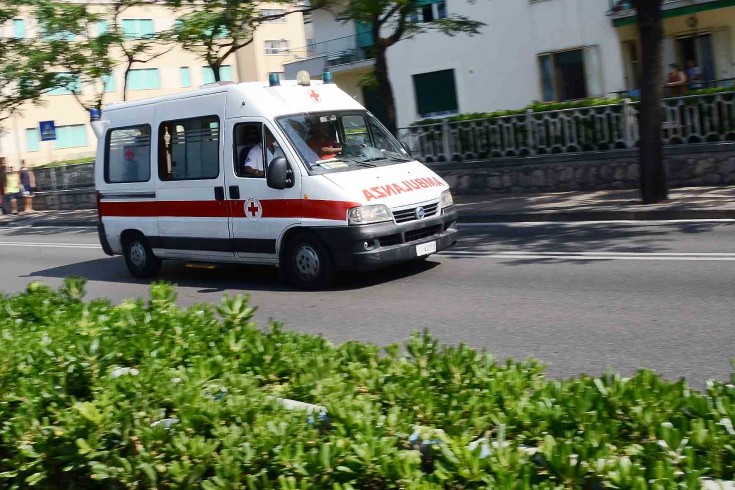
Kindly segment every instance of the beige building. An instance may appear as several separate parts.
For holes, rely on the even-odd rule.
[[[735,21],[735,3],[731,0],[664,0],[662,7],[664,38],[664,53],[665,73],[671,63],[676,63],[686,71],[687,63],[695,65],[698,71],[690,82],[690,88],[706,88],[729,87],[735,85],[735,61],[733,57],[735,50],[735,36],[732,31]],[[636,13],[629,0],[610,0],[610,17],[620,39],[624,62],[626,89],[633,90],[639,88],[640,72],[640,43]]]
[[[38,105],[26,104],[20,113],[6,120],[0,132],[0,155],[4,155],[12,166],[23,160],[30,165],[93,157],[97,142],[89,124],[89,115],[68,90],[58,89],[42,97]],[[295,12],[283,18],[263,23],[256,32],[252,43],[241,49],[224,62],[220,74],[222,80],[237,82],[267,80],[270,72],[283,73],[289,47],[306,45],[303,16],[300,12]],[[176,45],[172,50],[147,63],[134,65],[128,79],[127,100],[136,100],[192,90],[214,81],[213,73],[200,58]],[[163,6],[151,5],[127,9],[120,17],[123,30],[139,36],[172,29],[177,13]],[[39,27],[33,18],[24,15],[0,27],[0,37],[30,37],[39,35]],[[125,67],[122,60],[105,83],[103,101],[104,105],[123,101],[124,73]],[[53,121],[56,131],[56,141],[41,141],[41,130],[39,124],[43,121]],[[263,3],[260,7],[263,15],[276,15],[284,11],[284,5]],[[95,90],[102,90],[102,84],[98,88],[82,87],[82,98],[94,100]],[[104,21],[93,27],[100,32],[107,27]]]

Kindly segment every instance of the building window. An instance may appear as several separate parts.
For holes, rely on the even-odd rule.
[[[185,88],[186,88],[191,86],[190,71],[189,67],[181,67],[180,70],[180,74],[181,86]]]
[[[541,74],[542,94],[544,101],[564,101],[588,98],[588,91],[586,78],[584,48],[566,51],[539,55],[540,70]]]
[[[128,88],[131,90],[137,90],[156,89],[160,88],[159,69],[137,69],[135,70],[130,70],[128,77]]]
[[[151,128],[148,124],[123,128],[114,129],[108,132],[106,138],[105,161],[104,165],[105,181],[109,183],[121,183],[146,182],[150,180],[150,160]]]
[[[233,76],[232,67],[229,65],[222,65],[219,70],[220,76],[220,81],[233,81]],[[202,84],[207,84],[214,83],[215,79],[213,70],[209,67],[202,67]]]
[[[264,17],[263,23],[285,23],[286,21],[284,13],[286,11],[282,9],[262,9],[261,12],[261,17]],[[273,17],[275,16],[282,16],[280,17],[273,18],[271,19],[266,19],[269,17]]]
[[[122,22],[122,27],[123,33],[126,39],[140,39],[153,36],[155,31],[152,19],[124,19]]]
[[[81,124],[79,125],[73,125],[56,127],[56,139],[54,143],[54,149],[60,149],[78,147],[84,147],[88,146],[87,137],[87,133],[85,125]]]
[[[288,52],[288,40],[280,40],[265,40],[266,54],[272,55],[285,54]]]
[[[427,22],[431,22],[437,20],[447,18],[447,13],[446,2],[443,0],[419,0],[417,10],[409,16],[409,21],[414,23]]]
[[[25,23],[23,19],[13,19],[13,37],[19,39],[25,38]]]
[[[96,23],[97,36],[101,36],[107,33],[108,31],[108,22],[104,20],[101,20]]]
[[[218,116],[206,116],[195,118],[163,122],[159,128],[159,176],[162,181],[182,180],[213,179],[219,177],[219,149],[220,124]]]
[[[107,75],[103,75],[101,78],[104,85],[104,92],[114,92],[115,90],[115,81],[114,76],[113,74],[109,74]]]
[[[421,74],[413,75],[413,81],[416,99],[417,111],[420,117],[433,117],[457,113],[458,107],[454,70],[452,69]]]
[[[39,132],[37,128],[27,128],[26,131],[26,150],[29,152],[35,152],[40,150],[40,145]]]
[[[81,86],[79,77],[66,72],[61,72],[55,75],[55,80],[56,88],[48,92],[48,95],[69,95],[76,92],[79,93]]]

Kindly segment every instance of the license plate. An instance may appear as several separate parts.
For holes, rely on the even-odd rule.
[[[436,241],[431,241],[433,242],[424,243],[416,246],[416,250],[417,256],[422,256],[431,254],[436,252]]]

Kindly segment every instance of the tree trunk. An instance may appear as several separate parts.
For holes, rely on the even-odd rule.
[[[377,88],[384,107],[386,120],[383,121],[386,127],[392,134],[396,135],[397,131],[397,126],[395,102],[391,83],[389,79],[386,55],[386,49],[381,46],[376,46],[376,51],[374,73],[377,84]]]
[[[132,66],[132,63],[128,63],[125,70],[124,75],[123,96],[123,101],[127,101],[128,85],[129,74],[131,70]]]
[[[639,133],[640,137],[639,148],[640,187],[643,204],[650,204],[666,200],[668,196],[666,174],[663,159],[661,134],[663,90],[663,33],[661,9],[661,0],[632,0],[637,12],[640,36],[642,69],[641,92],[641,99],[639,107]]]
[[[217,63],[209,66],[212,69],[214,77],[215,83],[220,82],[220,65],[221,64]]]

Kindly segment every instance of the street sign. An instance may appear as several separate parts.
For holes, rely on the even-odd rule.
[[[56,136],[55,125],[54,121],[41,121],[39,124],[40,133],[41,137],[41,141],[52,141],[56,140]]]

